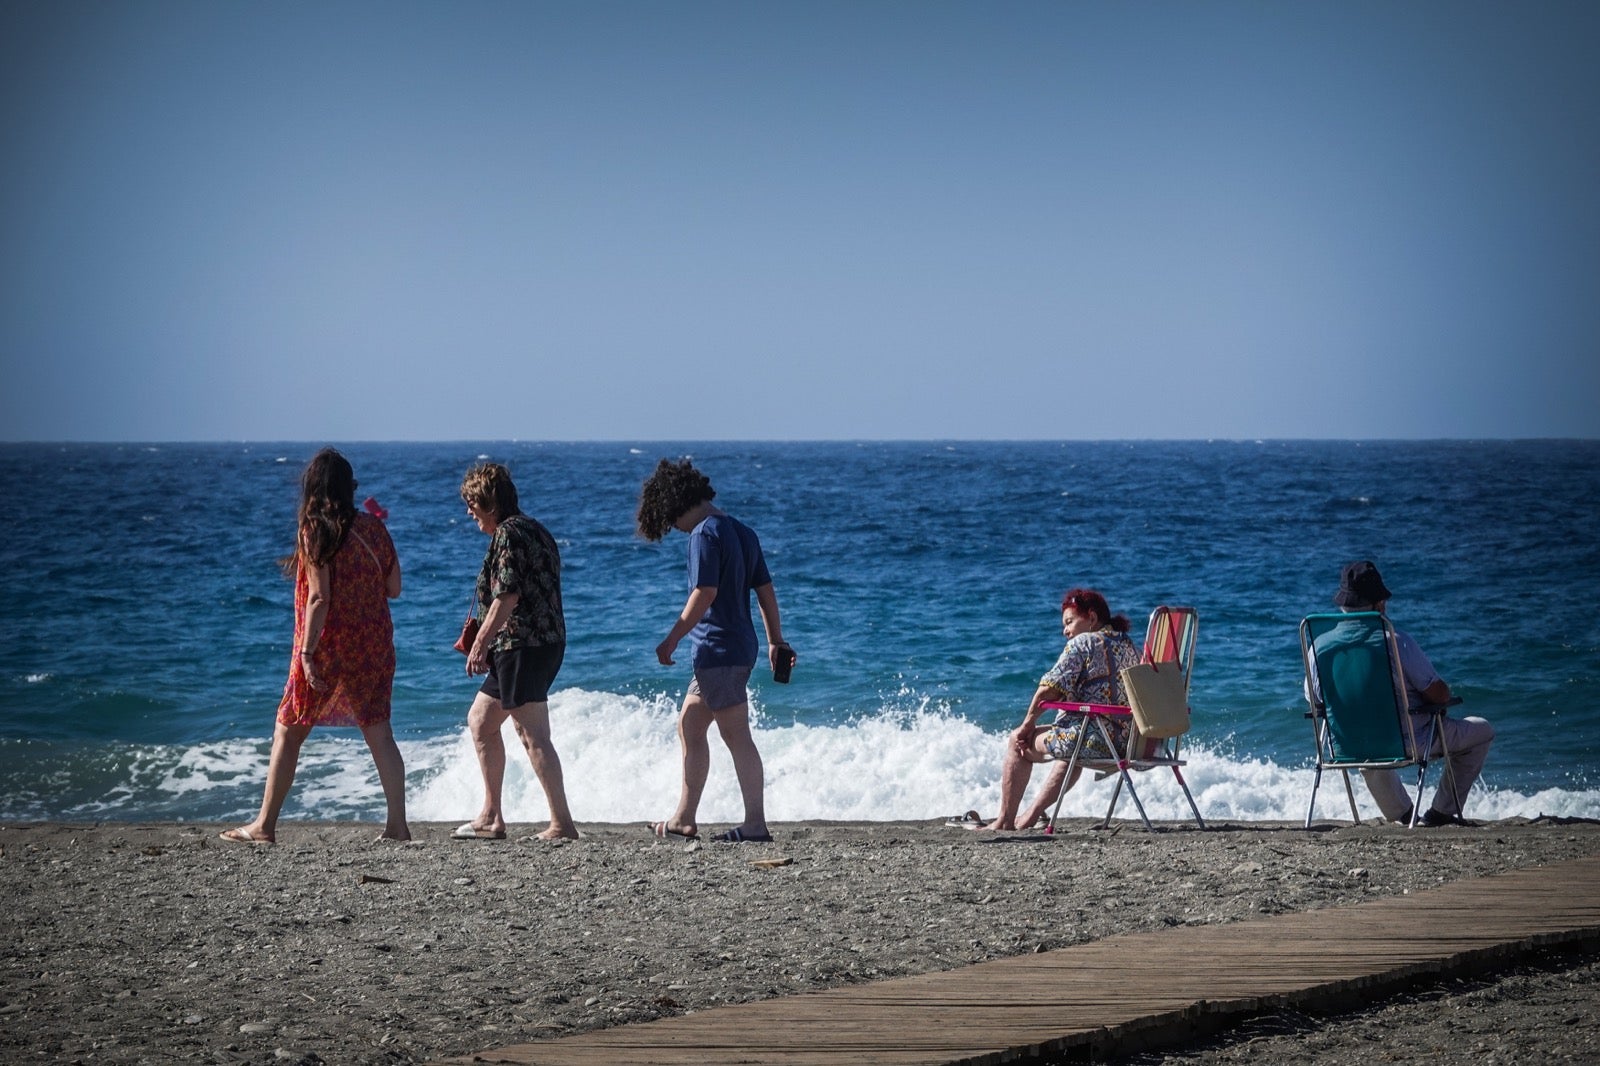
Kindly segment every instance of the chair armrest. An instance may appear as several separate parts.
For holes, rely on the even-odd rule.
[[[1131,717],[1131,707],[1123,705],[1106,705],[1087,703],[1050,701],[1040,703],[1041,710],[1053,710],[1059,713],[1069,713],[1074,714]]]

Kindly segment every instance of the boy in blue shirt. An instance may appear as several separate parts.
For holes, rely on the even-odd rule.
[[[637,517],[638,532],[648,541],[659,541],[673,528],[688,534],[688,596],[684,609],[655,652],[661,665],[674,665],[673,655],[685,635],[692,639],[694,673],[680,713],[678,732],[683,751],[683,784],[678,807],[668,820],[650,825],[657,836],[697,837],[696,812],[709,771],[708,729],[714,720],[732,757],[744,804],[744,822],[715,838],[730,842],[765,842],[771,839],[765,819],[763,765],[750,730],[747,685],[760,649],[749,610],[752,591],[759,606],[774,671],[793,662],[793,651],[783,640],[777,600],[756,533],[712,504],[715,494],[708,479],[686,459],[676,463],[663,459],[642,487]]]

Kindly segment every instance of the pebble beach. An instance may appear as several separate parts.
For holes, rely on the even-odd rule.
[[[1055,835],[973,833],[937,822],[775,823],[772,845],[656,839],[640,825],[580,825],[582,840],[540,843],[536,826],[514,826],[506,841],[451,841],[447,825],[414,823],[412,843],[379,842],[372,824],[283,822],[276,846],[240,846],[217,839],[221,824],[21,823],[0,826],[0,1061],[80,1063],[413,1063],[767,997],[938,970],[1115,935],[1337,906],[1600,852],[1600,822],[1540,819],[1435,829],[1235,823],[1148,833],[1132,824],[1101,832],[1074,821]],[[1337,1016],[1262,1018],[1205,1045],[1141,1052],[1130,1062],[1369,1062],[1378,1036],[1417,1062],[1454,1062],[1463,1052],[1500,1061],[1591,1061],[1599,1054],[1596,957],[1581,954],[1392,999]]]

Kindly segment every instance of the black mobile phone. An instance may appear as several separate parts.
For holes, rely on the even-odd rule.
[[[790,683],[792,668],[796,657],[793,649],[786,645],[778,645],[774,652],[773,678],[776,683]]]

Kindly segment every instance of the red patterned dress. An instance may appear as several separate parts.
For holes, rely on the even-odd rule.
[[[329,609],[313,658],[324,687],[316,690],[307,682],[298,652],[304,646],[309,582],[304,564],[297,571],[295,594],[295,638],[291,651],[291,669],[277,716],[279,724],[305,726],[368,726],[389,720],[395,662],[393,631],[387,593],[387,578],[397,564],[397,553],[382,521],[358,512],[348,536],[330,563]]]

